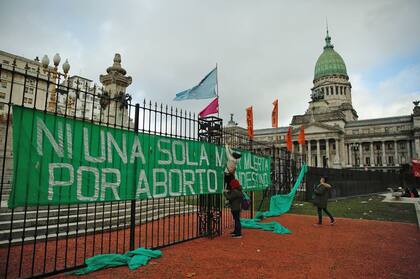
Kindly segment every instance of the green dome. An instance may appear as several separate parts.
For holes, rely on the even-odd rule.
[[[327,37],[325,38],[326,44],[323,52],[318,59],[316,63],[314,75],[314,79],[317,79],[321,77],[333,75],[342,75],[347,76],[346,66],[341,56],[333,49],[333,45],[331,43],[331,38],[327,32]]]

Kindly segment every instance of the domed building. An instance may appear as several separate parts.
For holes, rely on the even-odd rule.
[[[352,104],[352,88],[345,63],[342,57],[334,48],[328,30],[323,51],[316,61],[310,97],[309,106],[304,114],[293,116],[291,123],[293,134],[293,153],[304,155],[309,166],[337,168],[367,169],[387,171],[398,171],[404,164],[410,164],[411,160],[420,158],[420,109],[418,102],[414,102],[415,106],[412,114],[385,118],[358,120],[358,115]],[[254,129],[255,141],[276,142],[277,148],[285,148],[284,140],[287,132],[287,127],[264,129]],[[303,148],[296,142],[302,124],[305,129],[306,143]]]

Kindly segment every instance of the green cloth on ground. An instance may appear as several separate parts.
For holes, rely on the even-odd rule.
[[[241,219],[241,224],[243,228],[258,229],[268,231],[272,231],[278,234],[288,234],[292,232],[277,222],[273,221],[274,222],[262,223],[261,221],[266,218],[270,217],[279,216],[285,213],[289,210],[291,206],[297,190],[303,179],[308,168],[306,164],[303,164],[301,170],[297,179],[293,187],[289,193],[285,195],[276,195],[271,197],[269,207],[269,211],[263,212],[257,212],[255,218],[251,219]]]
[[[127,265],[131,270],[136,269],[141,266],[147,265],[147,264],[151,258],[157,258],[162,256],[162,252],[159,250],[152,250],[144,248],[139,248],[124,254],[103,254],[94,256],[85,260],[86,267],[75,271],[71,274],[82,275],[98,270],[106,268]]]
[[[286,228],[277,222],[276,221],[264,223],[257,221],[259,220],[253,219],[241,219],[241,224],[243,228],[260,229],[266,231],[272,231],[277,234],[290,234],[291,232]]]

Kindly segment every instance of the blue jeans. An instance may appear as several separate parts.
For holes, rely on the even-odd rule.
[[[234,230],[233,234],[237,235],[241,235],[241,230],[240,215],[240,211],[233,211],[233,210],[231,211],[234,221]]]

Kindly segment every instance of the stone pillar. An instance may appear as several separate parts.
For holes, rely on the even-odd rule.
[[[330,162],[329,149],[329,140],[328,138],[324,141],[326,141],[326,157],[327,167],[329,167],[333,165],[333,161],[331,160]]]
[[[346,152],[345,145],[345,140],[343,136],[341,139],[337,139],[336,141],[336,145],[337,145],[341,148],[341,152],[338,153],[340,162],[342,166],[343,167],[347,166],[346,165],[348,153]]]
[[[415,138],[414,144],[415,146],[415,152],[413,152],[413,157],[416,159],[420,159],[420,140],[419,138]]]
[[[312,166],[312,161],[311,146],[311,142],[312,141],[308,140],[308,166]]]
[[[364,163],[363,158],[363,144],[364,143],[360,142],[359,147],[359,155],[360,157],[359,162],[359,166],[362,167],[363,167]]]
[[[349,166],[352,166],[352,155],[353,151],[350,144],[347,144],[347,146],[349,157],[348,155],[349,161],[348,159]]]
[[[394,155],[395,153],[394,158],[394,162],[395,166],[399,166],[398,153],[398,147],[396,139],[394,142],[394,148],[395,150]]]
[[[101,100],[102,109],[101,114],[101,119],[102,123],[128,127],[130,125],[128,111],[127,107],[132,97],[126,95],[126,88],[132,83],[132,79],[130,76],[126,76],[126,70],[121,67],[121,58],[120,54],[116,53],[113,61],[113,65],[107,68],[107,74],[103,75],[100,75],[100,81],[103,85],[103,89],[106,97]]]
[[[370,165],[373,167],[375,164],[374,152],[373,148],[374,148],[373,142],[371,142],[370,145],[370,152],[371,150],[370,155],[371,153],[370,157],[371,155],[370,161],[371,159],[370,163],[371,161]]]
[[[294,142],[292,140],[292,146],[291,155],[291,159],[295,159],[294,156],[295,158],[294,154],[295,150],[294,146]]]
[[[386,161],[385,145],[385,141],[383,141],[382,144],[382,166],[387,166]]]
[[[336,151],[333,159],[332,157],[330,160],[331,166],[332,164],[334,168],[341,168],[346,166],[347,164],[347,149],[345,144],[344,143],[344,139],[336,139],[335,137],[334,142],[336,149]],[[343,161],[343,162],[341,161],[342,159]]]
[[[320,140],[315,141],[317,142],[317,167],[322,167],[321,157],[320,148]]]
[[[412,159],[411,154],[411,149],[410,140],[407,140],[406,145],[407,143],[407,162],[405,163],[410,163],[411,161],[411,157]]]

